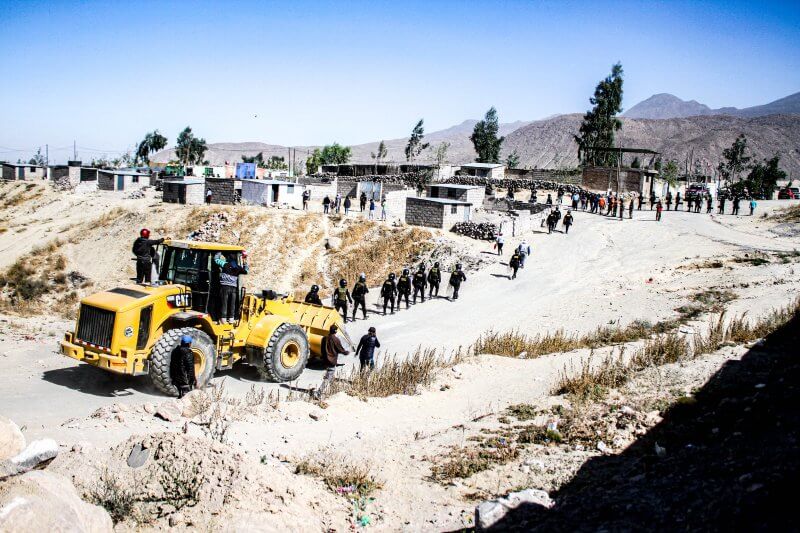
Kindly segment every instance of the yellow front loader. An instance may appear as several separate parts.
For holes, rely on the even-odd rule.
[[[323,338],[333,324],[337,325],[346,344],[352,345],[343,327],[343,319],[334,308],[297,302],[291,297],[265,290],[258,294],[249,294],[240,286],[237,304],[237,318],[233,324],[219,321],[219,268],[213,258],[219,253],[241,264],[243,249],[238,246],[201,242],[166,241],[157,252],[158,280],[149,284],[135,284],[97,293],[82,299],[75,329],[66,333],[60,344],[61,354],[115,373],[134,375],[149,375],[155,386],[165,394],[178,394],[170,378],[170,355],[184,334],[192,336],[198,387],[206,385],[216,370],[227,369],[239,360],[255,366],[271,380],[281,382],[298,379],[311,356],[321,356]]]

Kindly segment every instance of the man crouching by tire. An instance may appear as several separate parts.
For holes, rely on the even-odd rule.
[[[178,398],[182,398],[184,395],[197,386],[194,365],[194,355],[191,349],[192,341],[192,337],[188,335],[183,335],[178,346],[175,347],[171,353],[170,366],[170,378],[173,385],[177,388],[178,394]]]
[[[336,369],[338,365],[338,355],[348,355],[349,351],[345,350],[340,340],[336,334],[338,331],[338,326],[332,325],[329,331],[329,335],[324,338],[324,361],[326,369],[322,382],[319,388],[311,394],[317,400],[322,398],[323,394],[327,392],[333,382]]]

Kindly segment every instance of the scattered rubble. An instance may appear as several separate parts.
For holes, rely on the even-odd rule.
[[[471,222],[457,222],[451,230],[454,233],[480,240],[494,240],[498,232],[498,229],[496,224],[485,222],[481,223]]]
[[[212,214],[211,217],[196,230],[192,232],[188,235],[187,239],[191,240],[212,242],[219,241],[222,230],[228,225],[229,221],[228,215],[225,211]]]

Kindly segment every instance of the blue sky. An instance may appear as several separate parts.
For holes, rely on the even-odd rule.
[[[480,116],[494,104],[503,122],[535,119],[558,113],[585,111],[596,82],[608,73],[613,62],[621,61],[625,71],[625,108],[661,91],[716,107],[757,105],[800,91],[800,2],[568,2],[477,2],[302,2],[58,2],[0,0],[0,132],[0,159],[14,160],[39,146],[51,145],[51,159],[65,161],[76,139],[81,159],[130,148],[148,131],[158,129],[173,141],[186,124],[209,142],[260,141],[286,145],[321,144],[336,141],[349,144],[406,136],[417,119],[424,118],[429,132]]]

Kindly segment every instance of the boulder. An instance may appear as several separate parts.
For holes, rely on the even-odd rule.
[[[511,493],[504,497],[482,503],[476,507],[475,514],[475,523],[478,530],[487,530],[495,525],[506,516],[508,512],[518,507],[523,504],[534,504],[548,508],[552,507],[554,503],[547,492],[537,489],[525,489],[525,490]]]
[[[181,419],[184,407],[183,403],[179,400],[175,399],[171,399],[158,405],[155,415],[167,421],[172,422],[177,421]]]
[[[15,456],[24,450],[26,445],[26,441],[24,436],[18,426],[12,421],[0,415],[0,462],[5,461]]]
[[[33,469],[42,463],[53,459],[58,455],[59,447],[57,443],[51,439],[42,439],[31,442],[22,452],[11,458],[9,462],[15,466],[18,472],[24,472]]]
[[[65,478],[46,471],[37,470],[12,478],[0,485],[0,531],[36,532],[45,531],[55,531],[89,533],[104,533],[113,531],[112,521],[108,513],[102,508],[82,501],[73,485]]]

